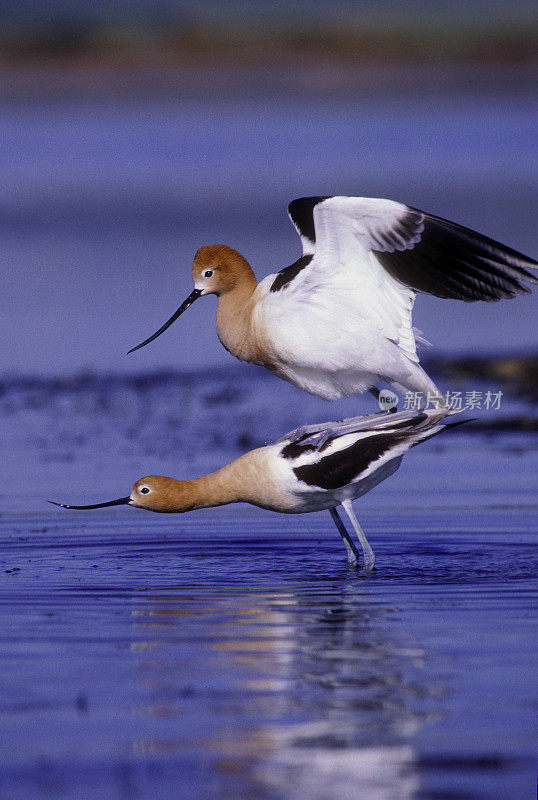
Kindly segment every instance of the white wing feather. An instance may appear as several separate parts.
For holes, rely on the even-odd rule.
[[[357,354],[361,352],[361,363],[366,372],[371,359],[373,372],[377,371],[380,351],[386,350],[388,340],[394,343],[412,362],[418,362],[411,318],[415,292],[392,278],[376,259],[372,247],[390,249],[391,245],[383,242],[383,233],[393,228],[407,207],[391,200],[344,197],[333,197],[320,202],[314,209],[316,244],[312,261],[283,289],[274,293],[269,290],[276,276],[270,275],[260,283],[260,308],[267,330],[272,330],[272,343],[280,360],[298,362],[310,368],[331,366],[335,371],[353,368],[357,362]],[[313,250],[312,242],[302,237],[304,243]],[[402,250],[407,246],[402,240]]]

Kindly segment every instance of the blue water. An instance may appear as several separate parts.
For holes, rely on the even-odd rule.
[[[396,798],[531,798],[535,789],[536,550],[527,512],[481,508],[465,512],[369,511],[364,522],[379,559],[376,573],[367,581],[345,567],[344,552],[328,516],[294,520],[251,511],[214,511],[171,522],[123,512],[77,517],[57,512],[1,520],[2,565],[1,704],[2,796],[22,798],[221,798]]]
[[[223,798],[282,800],[412,799],[501,800],[532,797],[535,790],[537,508],[534,491],[537,462],[535,442],[529,433],[474,433],[471,424],[412,449],[397,473],[354,505],[376,555],[376,570],[368,579],[346,566],[345,550],[327,512],[288,517],[241,505],[177,515],[156,515],[128,508],[75,512],[47,506],[46,498],[69,503],[96,502],[126,495],[136,478],[155,471],[186,478],[211,469],[297,424],[297,415],[321,418],[323,402],[309,397],[302,407],[286,402],[287,385],[260,371],[246,378],[240,365],[230,371],[181,375],[13,381],[0,383],[0,438],[5,471],[0,492],[0,796],[20,800]],[[489,419],[532,410],[530,404],[509,398]],[[334,406],[349,414],[349,401]],[[364,398],[367,412],[374,399]]]
[[[371,397],[326,404],[255,368],[239,365],[221,348],[214,333],[212,300],[202,301],[153,345],[126,358],[126,351],[159,327],[191,290],[190,263],[198,245],[221,240],[244,252],[260,277],[294,260],[299,246],[284,209],[295,195],[341,193],[393,197],[478,229],[528,254],[537,254],[537,97],[525,91],[459,89],[429,93],[401,92],[272,96],[176,97],[2,101],[0,111],[2,288],[0,398],[0,453],[4,467],[0,489],[0,798],[23,800],[225,798],[272,800],[479,800],[527,798],[535,793],[536,448],[529,433],[473,432],[470,425],[413,449],[396,475],[356,503],[357,514],[377,555],[376,572],[367,580],[345,567],[345,551],[328,513],[289,517],[241,506],[168,517],[123,508],[79,514],[47,506],[45,500],[87,504],[126,495],[135,479],[154,472],[184,478],[204,473],[298,425],[376,411]],[[532,296],[489,306],[417,298],[415,321],[440,353],[533,351],[537,299]],[[506,385],[472,381],[456,385],[440,380],[443,390],[504,391],[501,409],[465,414],[492,422],[536,413],[528,399],[511,396]]]
[[[292,262],[299,254],[299,241],[285,213],[291,198],[311,194],[349,194],[395,198],[477,229],[529,255],[537,255],[538,170],[537,95],[524,88],[508,92],[487,88],[432,92],[361,91],[335,94],[244,95],[232,92],[223,97],[173,98],[74,99],[7,101],[0,103],[2,194],[0,201],[0,234],[3,269],[2,314],[0,318],[4,371],[51,375],[87,369],[137,372],[154,368],[193,368],[233,364],[214,335],[214,298],[199,303],[155,344],[127,358],[126,351],[158,328],[193,289],[189,269],[198,246],[219,241],[235,246],[250,260],[259,278]],[[531,296],[493,304],[468,304],[418,297],[414,322],[440,352],[525,350],[535,346],[536,298]]]

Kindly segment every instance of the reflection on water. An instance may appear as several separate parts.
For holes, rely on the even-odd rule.
[[[283,800],[450,798],[457,800],[526,797],[534,780],[534,721],[531,713],[535,652],[536,559],[530,513],[509,505],[472,512],[452,509],[367,513],[381,566],[368,579],[347,568],[329,516],[313,515],[310,523],[242,509],[217,509],[180,519],[131,514],[93,514],[4,515],[0,520],[1,580],[0,684],[0,796],[28,800],[92,796],[92,800],[187,797]]]
[[[405,743],[421,723],[421,715],[411,710],[413,698],[439,693],[441,687],[418,686],[409,675],[422,665],[424,651],[398,640],[397,628],[391,624],[397,609],[371,603],[368,594],[346,583],[325,590],[239,590],[235,587],[204,588],[155,596],[141,594],[143,604],[134,612],[138,677],[151,702],[139,711],[149,717],[182,720],[174,738],[142,739],[133,743],[136,754],[156,756],[184,755],[189,748],[192,715],[207,722],[199,744],[221,778],[224,796],[251,797],[264,790],[286,798],[361,798],[386,798],[411,796],[418,786],[413,747]],[[199,667],[192,671],[193,658]],[[139,642],[139,634],[149,637]]]
[[[82,503],[125,494],[136,477],[154,472],[184,477],[205,472],[301,423],[329,418],[329,406],[242,365],[232,368],[213,331],[213,305],[194,307],[184,325],[128,360],[122,354],[158,326],[192,288],[189,263],[199,244],[222,240],[243,250],[261,276],[295,259],[299,243],[284,210],[295,195],[344,193],[394,197],[471,226],[533,256],[536,248],[536,95],[525,88],[498,96],[493,87],[487,92],[400,93],[314,98],[231,97],[215,103],[144,98],[128,103],[81,103],[73,98],[55,105],[8,103],[1,106],[3,186],[0,221],[4,262],[3,369],[54,375],[92,367],[96,375],[72,380],[4,380],[0,389],[0,428],[5,468],[0,489],[0,799],[176,800],[369,800],[511,800],[530,797],[535,787],[534,722],[536,564],[532,494],[537,455],[529,436],[447,438],[418,452],[359,509],[380,565],[368,580],[346,569],[341,545],[328,514],[289,519],[249,509],[212,510],[171,520],[123,511],[75,516],[45,509],[44,498]],[[414,320],[441,352],[471,348],[488,351],[533,347],[534,296],[479,307],[419,297]],[[372,399],[330,405],[330,419],[372,411]],[[529,413],[524,398],[504,398],[502,414]],[[199,368],[221,365],[224,372],[166,373],[165,369]],[[463,389],[495,389],[472,382]],[[121,377],[104,379],[105,367]]]

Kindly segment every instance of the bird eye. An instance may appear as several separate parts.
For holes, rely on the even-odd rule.
[[[150,491],[149,487],[145,486],[141,486],[143,487],[140,487],[139,492],[142,494],[146,494],[150,492]]]
[[[211,278],[213,276],[213,272],[215,272],[211,269],[207,270],[205,270],[203,274],[203,277],[207,278]]]

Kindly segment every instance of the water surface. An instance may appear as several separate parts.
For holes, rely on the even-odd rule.
[[[2,761],[1,792],[7,797],[123,797],[352,798],[531,798],[535,783],[534,747],[536,552],[527,510],[503,509],[369,511],[362,518],[378,557],[378,568],[368,580],[345,566],[344,550],[327,513],[297,519],[249,510],[215,510],[172,520],[128,512],[4,517],[1,522],[2,566]]]
[[[536,451],[529,434],[487,431],[488,422],[533,416],[530,399],[512,394],[504,383],[440,381],[443,390],[504,392],[500,410],[470,410],[487,429],[440,436],[409,453],[398,473],[355,505],[377,557],[377,569],[367,580],[345,566],[345,550],[327,513],[288,517],[241,506],[167,518],[124,508],[76,514],[47,506],[46,499],[85,504],[126,495],[136,478],[153,473],[192,478],[301,424],[376,411],[371,397],[325,404],[254,368],[236,364],[215,339],[212,300],[202,301],[156,343],[126,359],[125,351],[157,329],[191,290],[190,262],[198,245],[221,240],[242,250],[262,276],[296,259],[299,243],[284,213],[290,198],[310,194],[352,194],[393,197],[467,225],[536,256],[537,165],[536,96],[527,89],[489,90],[359,92],[334,96],[227,94],[224,98],[126,97],[110,101],[73,98],[2,102],[0,236],[4,261],[1,317],[0,444],[4,469],[0,486],[0,797],[33,800],[219,798],[274,800],[478,800],[528,798],[535,793]],[[487,306],[417,298],[415,321],[438,351],[530,352],[534,346],[535,296]]]
[[[241,380],[241,366],[234,371],[183,375],[3,381],[0,399],[3,460],[8,465],[0,493],[0,754],[0,796],[20,800],[227,797],[268,800],[452,799],[528,798],[535,792],[536,508],[533,492],[537,467],[536,449],[530,434],[473,432],[471,424],[412,449],[396,474],[354,505],[378,559],[375,572],[367,579],[346,566],[344,547],[327,512],[297,516],[280,515],[241,505],[183,515],[155,515],[127,508],[78,513],[47,506],[46,498],[77,504],[125,496],[136,478],[155,471],[182,477],[197,475],[300,423],[302,417],[323,419],[327,405],[308,397],[302,406],[286,403],[287,385],[257,371],[255,379]],[[527,401],[506,398],[506,405],[488,417],[533,410]],[[335,404],[339,414],[351,414],[356,400]],[[363,410],[372,412],[372,398],[363,398]]]

